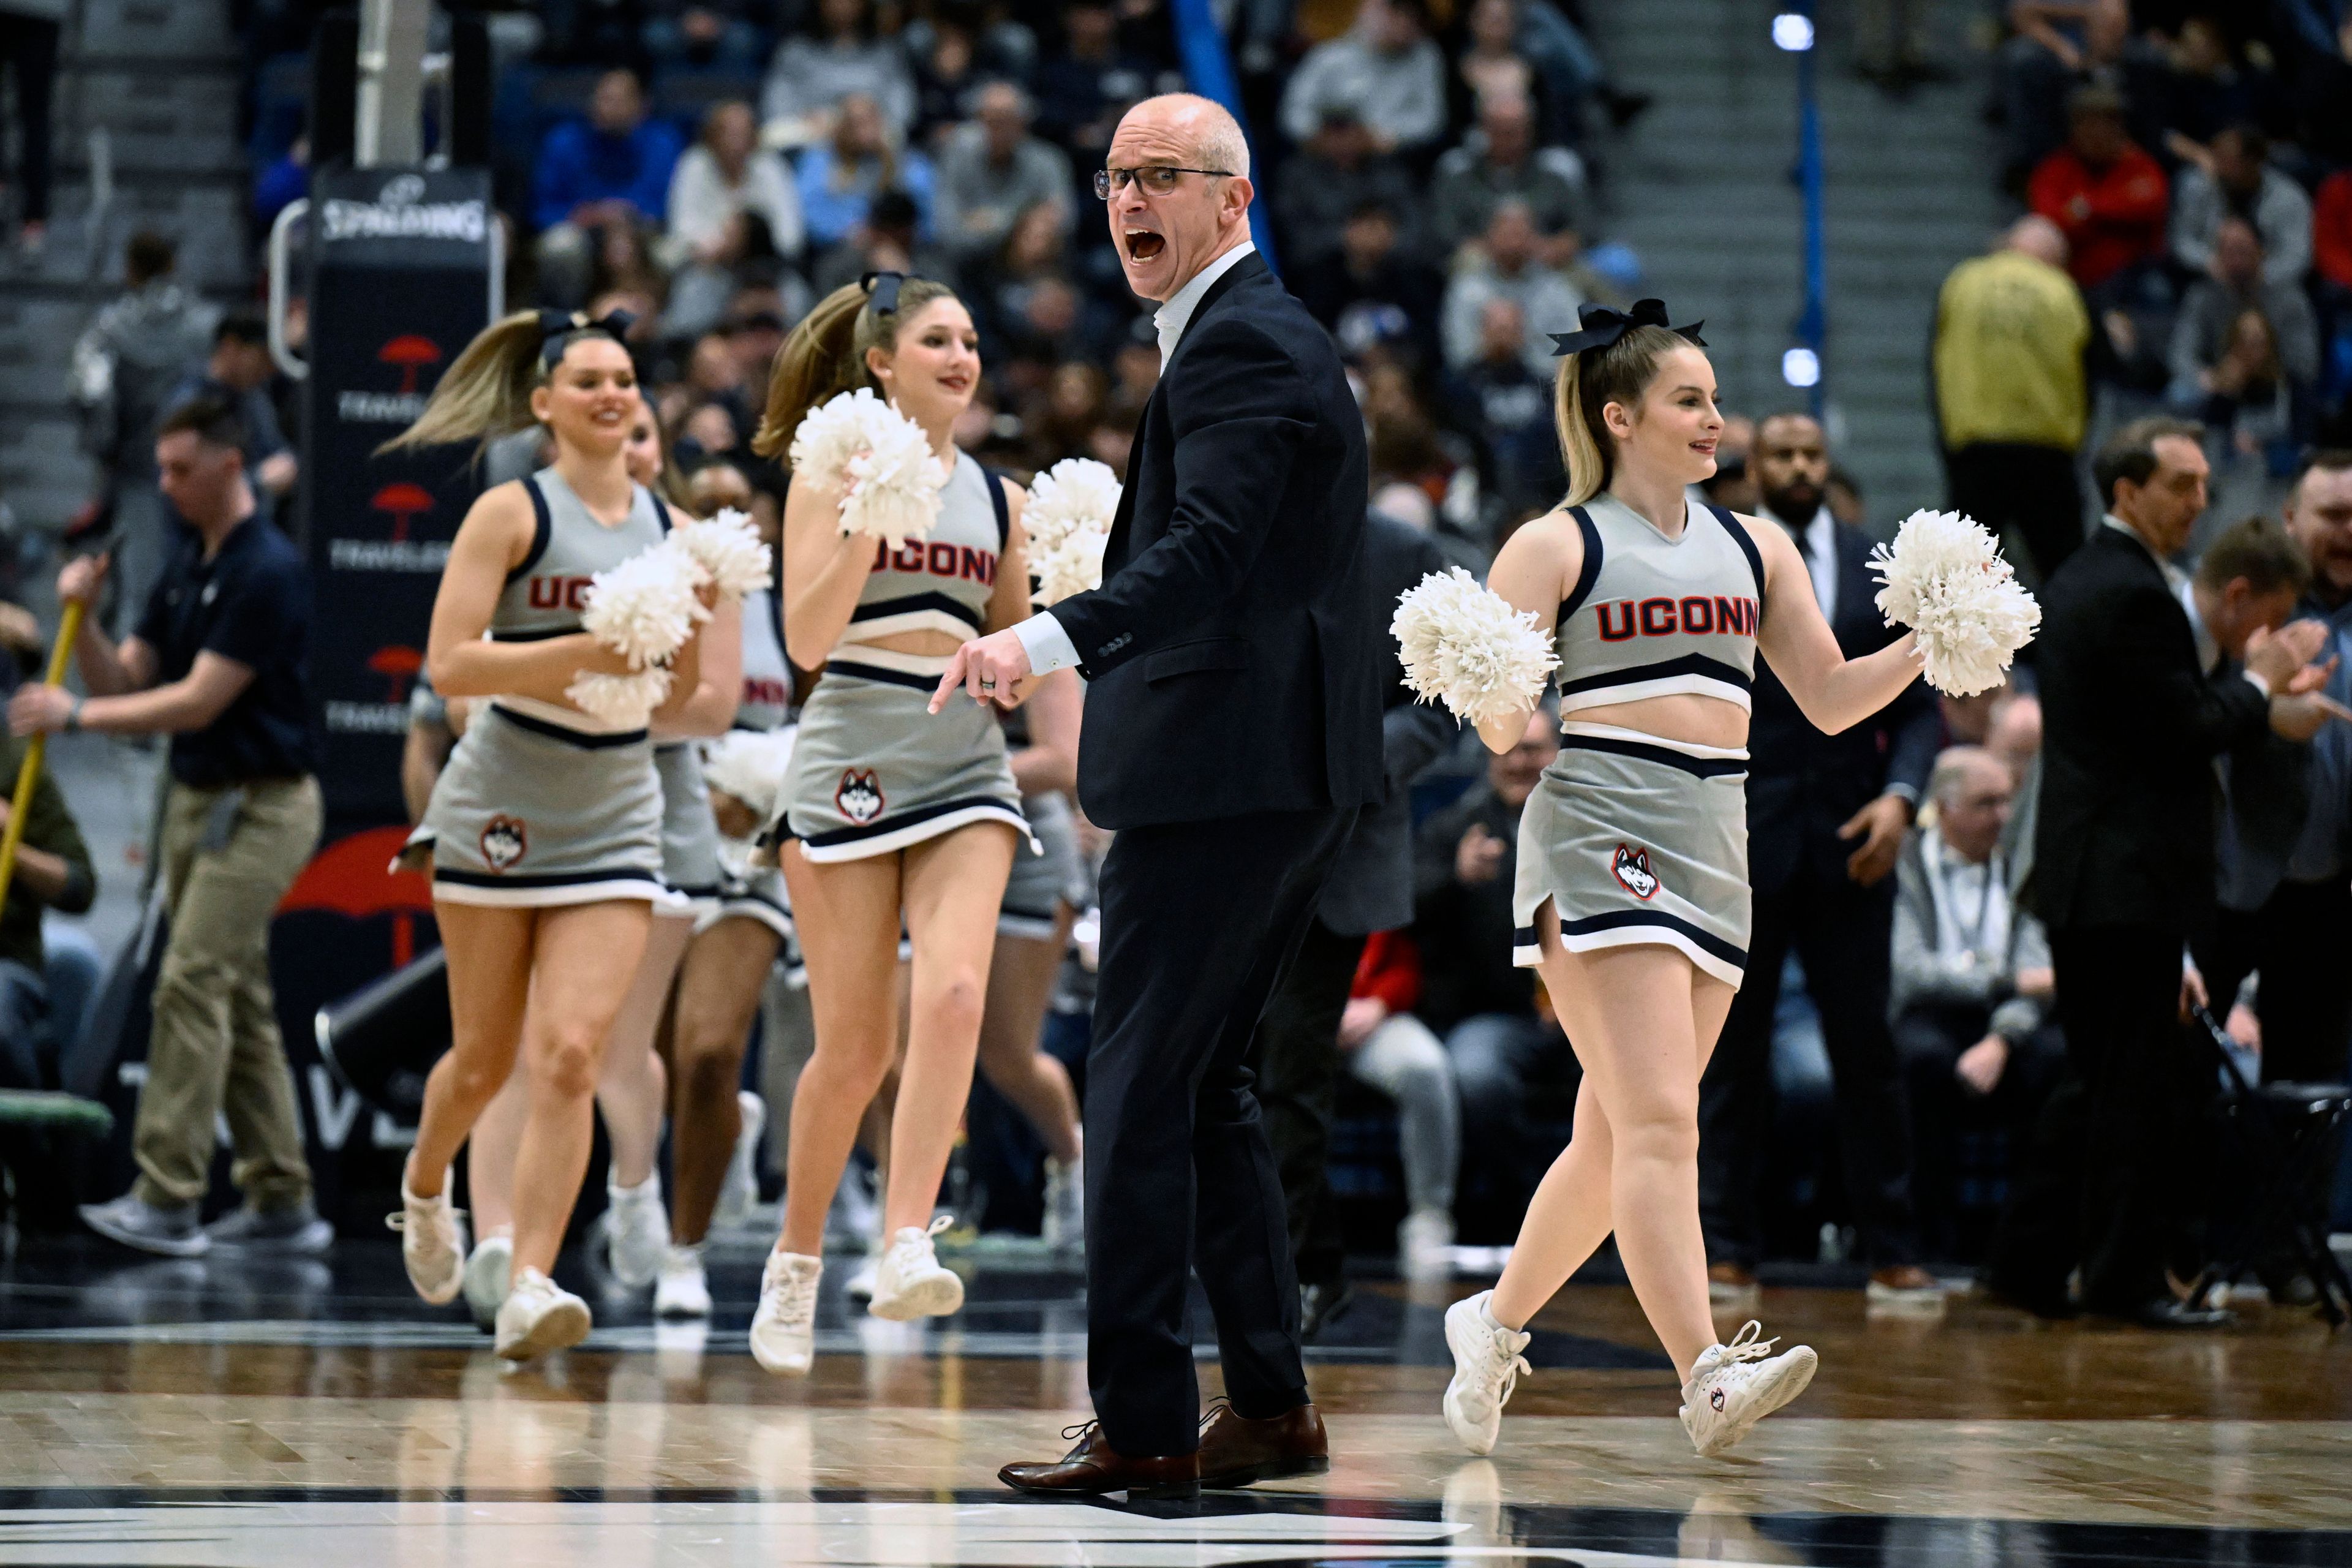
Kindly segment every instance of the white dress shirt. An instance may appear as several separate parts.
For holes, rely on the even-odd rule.
[[[1211,261],[1157,310],[1154,321],[1165,370],[1202,298],[1221,277],[1255,250],[1254,243],[1247,239]],[[1078,665],[1082,659],[1067,633],[1049,611],[1042,611],[1012,627],[1026,652],[1034,675]]]

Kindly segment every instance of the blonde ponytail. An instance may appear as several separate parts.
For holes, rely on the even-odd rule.
[[[865,282],[844,285],[818,302],[787,337],[773,363],[765,409],[751,449],[762,458],[782,458],[806,413],[840,394],[875,385],[866,360],[870,348],[894,349],[899,326],[938,300],[956,298],[948,284],[910,276],[899,281],[895,310],[881,315],[868,308],[870,290]]]
[[[547,350],[555,348],[555,364],[574,342],[588,337],[614,338],[611,331],[575,315],[576,329],[563,335],[559,344],[549,336],[542,312],[529,310],[508,315],[478,333],[439,380],[422,414],[409,427],[377,448],[378,452],[478,439],[484,444],[535,424],[530,405],[531,393],[548,378]]]
[[[1555,421],[1569,480],[1566,506],[1581,506],[1608,487],[1614,476],[1614,442],[1602,416],[1612,401],[1633,412],[1655,375],[1666,353],[1693,344],[1682,331],[1645,324],[1631,327],[1612,344],[1562,356],[1556,384]]]

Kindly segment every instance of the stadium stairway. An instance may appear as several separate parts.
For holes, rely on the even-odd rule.
[[[224,0],[75,0],[68,9],[56,92],[56,187],[47,240],[37,254],[0,245],[0,490],[21,529],[35,537],[58,532],[97,489],[97,471],[80,449],[66,389],[72,345],[99,306],[121,289],[122,242],[138,228],[153,227],[179,242],[181,281],[221,300],[243,296],[251,275],[245,237],[247,179],[235,130],[240,65]],[[102,132],[112,196],[102,207],[94,198],[92,138]]]
[[[1622,87],[1654,92],[1656,103],[1615,145],[1609,158],[1610,233],[1635,247],[1646,267],[1643,292],[1665,298],[1679,320],[1702,318],[1727,409],[1754,416],[1804,403],[1805,395],[1783,383],[1780,367],[1803,302],[1802,210],[1795,178],[1799,120],[1796,58],[1770,43],[1771,5],[1749,0],[1613,0],[1592,8],[1601,47]],[[1998,165],[1992,132],[1979,118],[1989,58],[1965,31],[1976,10],[1963,0],[1929,0],[1935,57],[1958,68],[1958,80],[1925,86],[1897,104],[1853,74],[1853,0],[1823,0],[1817,45],[1824,150],[1829,329],[1823,373],[1833,450],[1863,484],[1872,527],[1885,534],[1915,507],[1942,504],[1943,483],[1929,405],[1925,354],[1937,288],[1954,263],[1986,247],[2004,216],[1990,174]]]

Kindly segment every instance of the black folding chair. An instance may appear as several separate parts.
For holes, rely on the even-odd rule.
[[[2263,1229],[2275,1230],[2316,1287],[2318,1310],[2330,1326],[2340,1327],[2352,1320],[2352,1280],[2328,1245],[2324,1220],[2314,1212],[2311,1194],[2320,1190],[2342,1129],[2352,1113],[2352,1085],[2282,1082],[2254,1085],[2240,1068],[2228,1033],[2206,1007],[2198,1006],[2194,1017],[2219,1063],[2224,1089],[2224,1120],[2234,1128],[2254,1185],[2252,1206],[2258,1248]]]

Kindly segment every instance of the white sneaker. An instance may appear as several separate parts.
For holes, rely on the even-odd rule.
[[[1082,1251],[1085,1244],[1083,1153],[1067,1163],[1046,1157],[1041,1239],[1048,1247],[1057,1250]]]
[[[504,1360],[521,1362],[578,1344],[588,1336],[593,1323],[589,1308],[582,1299],[562,1289],[539,1270],[526,1267],[517,1271],[510,1289],[497,1314],[495,1353]]]
[[[1491,1452],[1498,1437],[1502,1409],[1514,1389],[1517,1375],[1532,1371],[1522,1353],[1531,1340],[1531,1334],[1505,1328],[1490,1316],[1491,1289],[1454,1303],[1444,1315],[1447,1343],[1454,1357],[1455,1371],[1444,1394],[1442,1408],[1449,1427],[1469,1454],[1483,1456]]]
[[[480,1238],[466,1263],[463,1285],[464,1295],[477,1325],[487,1330],[494,1327],[498,1312],[510,1291],[512,1267],[512,1241],[509,1234],[497,1233]]]
[[[758,1144],[765,1121],[765,1106],[761,1095],[743,1089],[738,1093],[740,1127],[714,1211],[713,1226],[734,1226],[746,1222],[758,1202],[759,1191],[755,1164]]]
[[[814,1323],[823,1265],[821,1258],[777,1251],[770,1254],[763,1269],[761,1298],[749,1331],[750,1347],[758,1363],[771,1373],[798,1375],[808,1373],[814,1359]]]
[[[708,1287],[701,1246],[671,1245],[666,1251],[656,1284],[654,1304],[656,1317],[665,1319],[702,1319],[711,1314],[712,1303]]]
[[[964,1291],[961,1279],[938,1262],[931,1237],[948,1228],[951,1219],[942,1215],[927,1229],[900,1227],[879,1263],[874,1294],[867,1310],[875,1317],[896,1321],[954,1313],[962,1305]]]
[[[1770,1352],[1777,1341],[1759,1341],[1760,1324],[1751,1320],[1729,1343],[1712,1346],[1701,1353],[1684,1389],[1680,1417],[1700,1457],[1715,1457],[1739,1443],[1759,1421],[1801,1394],[1817,1370],[1818,1357],[1810,1347],[1800,1345],[1775,1356]]]
[[[403,1211],[387,1216],[387,1227],[402,1234],[404,1261],[412,1285],[426,1302],[438,1306],[455,1300],[461,1288],[465,1268],[466,1247],[463,1216],[450,1203],[446,1173],[444,1191],[436,1196],[422,1199],[410,1191],[404,1175],[402,1185]]]
[[[1452,1273],[1451,1249],[1455,1232],[1452,1215],[1444,1210],[1433,1207],[1412,1210],[1399,1226],[1398,1250],[1401,1272],[1408,1281],[1435,1281],[1449,1279]]]
[[[824,1241],[835,1249],[866,1246],[880,1231],[882,1218],[879,1201],[868,1172],[855,1159],[848,1163],[837,1186],[828,1212]]]
[[[643,1289],[655,1281],[671,1240],[658,1172],[634,1188],[608,1184],[610,1205],[606,1233],[609,1268],[616,1281],[631,1289]]]

